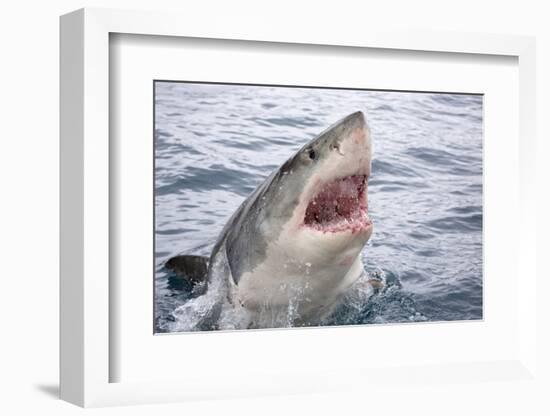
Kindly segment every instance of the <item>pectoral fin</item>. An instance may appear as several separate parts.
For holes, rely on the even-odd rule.
[[[192,255],[181,255],[170,258],[165,264],[165,267],[175,273],[176,277],[183,279],[194,285],[205,281],[208,273],[208,259],[207,257]]]

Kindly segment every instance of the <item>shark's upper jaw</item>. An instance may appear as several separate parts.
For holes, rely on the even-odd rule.
[[[325,233],[331,233],[350,232],[355,233],[366,231],[373,225],[368,215],[367,191],[368,187],[368,175],[361,175],[357,174],[337,179],[327,183],[317,192],[309,202],[304,215],[303,226],[313,230]]]

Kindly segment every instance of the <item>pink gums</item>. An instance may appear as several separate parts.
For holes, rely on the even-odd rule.
[[[351,231],[354,233],[367,229],[372,223],[368,216],[367,195],[367,177],[363,175],[353,175],[333,181],[325,185],[317,195],[310,201],[305,214],[304,221],[304,225],[319,231],[328,232],[334,232]]]

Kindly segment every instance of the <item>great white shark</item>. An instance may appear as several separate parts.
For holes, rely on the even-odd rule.
[[[277,169],[245,199],[223,228],[208,259],[195,256],[175,256],[166,263],[166,267],[194,282],[200,282],[205,292],[200,296],[206,296],[213,290],[216,296],[210,295],[211,307],[204,309],[200,329],[216,329],[228,310],[241,317],[239,327],[258,328],[284,325],[293,326],[317,324],[331,314],[350,288],[364,272],[360,254],[373,231],[373,223],[368,214],[368,179],[371,174],[372,146],[371,135],[364,114],[358,111],[342,119],[308,142]]]

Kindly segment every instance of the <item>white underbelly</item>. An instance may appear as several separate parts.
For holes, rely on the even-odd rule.
[[[331,312],[344,292],[359,278],[363,271],[359,255],[351,265],[323,265],[317,266],[307,262],[289,262],[283,263],[267,262],[258,266],[254,271],[242,275],[234,294],[240,304],[252,313],[274,316],[287,316],[292,313],[296,322],[306,322],[320,320]]]

